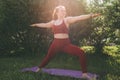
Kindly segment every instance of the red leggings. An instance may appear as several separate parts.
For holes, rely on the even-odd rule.
[[[51,58],[52,60],[52,58],[57,52],[61,52],[61,51],[69,54],[74,55],[79,57],[80,64],[82,69],[82,72],[85,73],[87,72],[86,65],[86,58],[83,50],[82,50],[78,47],[74,45],[71,44],[69,39],[54,39],[54,40],[51,45],[48,51],[48,53],[44,59],[43,60],[39,67],[40,68],[45,67],[43,66],[47,65],[50,60]]]

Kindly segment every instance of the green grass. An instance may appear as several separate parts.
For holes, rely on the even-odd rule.
[[[36,56],[38,57],[32,56],[34,57],[29,57],[23,56],[25,57],[1,57],[0,60],[0,80],[79,80],[81,79],[77,79],[68,77],[52,76],[47,74],[34,73],[30,72],[24,73],[20,72],[20,69],[27,67],[30,67],[35,66],[39,64],[43,58],[44,57]],[[103,56],[91,54],[87,54],[88,66],[88,72],[92,72],[97,74],[100,75],[100,79],[98,80],[120,80],[120,56],[114,56],[116,55],[112,56],[113,55],[107,56]],[[71,69],[80,70],[80,66],[77,58],[69,55],[57,54],[55,58],[52,60],[51,61],[46,67],[57,68],[62,68]]]

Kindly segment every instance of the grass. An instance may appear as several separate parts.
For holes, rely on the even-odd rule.
[[[27,67],[30,67],[35,66],[39,64],[43,58],[44,57],[36,56],[38,57],[34,56],[33,57],[31,56],[26,56],[22,57],[1,57],[0,60],[0,80],[81,80],[83,79],[78,79],[67,77],[53,76],[46,74],[34,73],[30,72],[24,73],[20,72],[20,69]],[[98,80],[120,80],[120,56],[116,55],[118,56],[113,55],[115,56],[110,55],[110,56],[101,55],[103,56],[98,55],[90,54],[87,53],[88,67],[88,72],[92,72],[100,75],[100,79]],[[52,60],[51,61],[46,67],[57,68],[62,68],[71,69],[80,70],[80,66],[77,58],[73,56],[61,54],[57,54],[55,58]]]

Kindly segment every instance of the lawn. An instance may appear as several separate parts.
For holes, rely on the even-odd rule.
[[[0,80],[79,80],[81,79],[77,79],[68,77],[52,76],[47,74],[40,73],[26,72],[24,73],[20,72],[21,69],[27,67],[32,67],[38,65],[40,65],[39,64],[43,58],[43,55],[42,57],[38,56],[21,56],[17,57],[1,57],[0,60]],[[88,72],[92,72],[97,74],[100,75],[100,79],[98,80],[120,80],[120,55],[118,54],[115,56],[111,56],[113,55],[108,56],[102,55],[103,56],[92,54],[90,54],[86,53],[88,62]],[[78,60],[78,58],[73,56],[61,54],[57,54],[55,58],[51,60],[51,62],[45,67],[52,68],[64,68],[69,69],[80,70],[80,66]],[[83,80],[82,78],[81,80]]]

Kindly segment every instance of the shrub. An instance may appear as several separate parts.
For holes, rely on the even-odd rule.
[[[94,47],[92,46],[82,46],[84,47],[80,47],[87,53],[94,53],[95,51]]]
[[[119,47],[117,46],[105,46],[104,49],[104,53],[109,55],[116,56],[116,53],[117,55],[120,51],[119,52]]]

